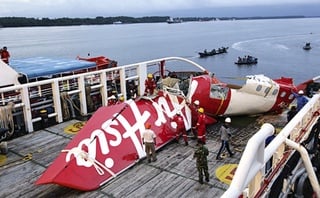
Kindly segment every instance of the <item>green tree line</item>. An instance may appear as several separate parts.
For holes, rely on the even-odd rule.
[[[169,16],[151,16],[135,18],[126,16],[108,17],[98,16],[94,18],[57,18],[53,19],[47,18],[37,18],[15,17],[0,17],[0,27],[21,27],[44,26],[61,26],[84,25],[97,25],[112,24],[115,22],[121,21],[123,24],[144,23],[159,23],[166,22],[169,18]],[[259,19],[263,19],[270,18],[268,19],[287,18],[301,18],[305,16],[282,16],[280,17],[246,17],[242,18],[234,17],[223,17],[219,18],[213,17],[186,17],[180,18],[183,22],[194,21],[199,21],[222,20],[230,20]]]
[[[37,18],[15,17],[0,17],[0,27],[21,27],[44,26],[61,26],[84,25],[95,25],[112,24],[115,22],[120,21],[124,24],[143,23],[157,23],[166,22],[169,16],[159,16],[141,17],[137,18],[125,16],[111,17],[106,17],[98,16],[94,18],[58,18],[54,19],[46,18]],[[209,18],[207,17],[203,18],[191,17],[186,18],[180,18],[184,21],[197,21],[202,20],[202,21],[206,20],[206,21],[214,19],[213,17]]]

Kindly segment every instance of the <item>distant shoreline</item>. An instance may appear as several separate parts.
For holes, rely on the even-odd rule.
[[[89,25],[96,25],[119,24],[124,24],[147,23],[165,23],[171,16],[155,16],[141,17],[137,18],[124,16],[114,17],[105,17],[99,16],[94,18],[57,18],[53,19],[47,18],[38,18],[16,17],[0,17],[0,27],[4,28],[9,27],[34,27],[57,26],[66,26]],[[262,17],[258,16],[252,17],[179,17],[183,22],[202,21],[213,21],[236,20],[251,20],[272,19],[309,18],[316,18],[320,17],[320,16],[316,17],[311,17],[301,16],[280,16]]]

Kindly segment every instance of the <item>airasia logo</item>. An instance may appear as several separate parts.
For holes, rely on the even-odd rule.
[[[127,118],[120,114],[115,119],[111,118],[103,122],[101,126],[91,132],[90,138],[86,138],[79,142],[78,146],[66,151],[67,153],[66,158],[66,162],[70,161],[73,155],[76,159],[76,164],[79,166],[89,167],[97,165],[105,169],[110,169],[115,165],[115,161],[110,157],[105,158],[104,162],[97,162],[96,159],[98,147],[99,144],[99,149],[103,155],[109,155],[111,147],[120,147],[124,139],[130,139],[140,159],[146,155],[140,138],[145,128],[144,127],[145,122],[151,117],[151,113],[145,109],[142,113],[134,101],[130,100],[126,103],[131,110],[133,115]],[[184,122],[187,129],[191,127],[191,113],[189,108],[186,104],[185,100],[182,100],[180,104],[178,98],[179,97],[171,95],[166,95],[166,97],[162,96],[156,101],[151,100],[153,109],[156,110],[157,114],[154,126],[160,126],[168,122],[167,117],[171,118],[176,114],[177,110],[181,111]],[[120,125],[124,128],[125,132],[121,133],[118,129]],[[135,120],[134,124],[129,123],[128,119]],[[107,135],[113,136],[112,140],[107,139]],[[83,151],[82,148],[88,148],[87,152]],[[170,106],[174,107],[171,111]]]

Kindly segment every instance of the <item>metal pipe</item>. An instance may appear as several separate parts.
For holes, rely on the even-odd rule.
[[[284,189],[280,195],[279,196],[280,198],[284,198],[288,196],[290,189],[291,191],[292,184],[294,184],[297,179],[304,173],[305,173],[305,168],[300,168],[297,172],[288,179],[287,184],[288,185],[284,185],[283,188]],[[300,160],[297,166],[300,166],[302,161]]]
[[[233,178],[230,186],[226,192],[222,196],[222,198],[235,198],[241,195],[242,191],[248,184],[260,169],[264,167],[264,150],[265,142],[266,138],[273,134],[275,130],[273,126],[268,123],[264,123],[261,128],[248,142]]]
[[[317,196],[318,197],[320,197],[320,188],[318,180],[313,168],[309,155],[307,151],[304,147],[297,143],[289,139],[286,139],[285,142],[287,145],[297,150],[300,154],[304,164],[307,171],[310,182],[313,189]]]

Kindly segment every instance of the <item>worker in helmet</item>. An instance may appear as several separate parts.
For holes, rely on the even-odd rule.
[[[117,102],[117,104],[120,104],[124,102],[124,96],[120,96]]]
[[[221,160],[222,158],[220,156],[222,152],[223,152],[226,148],[231,158],[234,154],[230,149],[229,144],[229,140],[231,136],[230,127],[231,122],[231,118],[227,117],[227,119],[226,117],[224,123],[221,127],[219,132],[221,137],[221,146],[218,153],[216,158],[217,160]]]
[[[115,105],[117,103],[117,99],[115,95],[113,95],[109,97],[108,100],[108,106]]]
[[[185,126],[183,118],[180,111],[177,111],[175,116],[173,117],[172,121],[176,123],[177,127],[176,128],[176,141],[179,142],[179,139],[182,134],[186,147],[188,144],[188,140]]]
[[[297,103],[297,109],[296,109],[298,113],[302,108],[303,108],[306,103],[308,103],[308,99],[304,96],[304,92],[303,90],[299,90],[298,93],[298,94],[293,92],[291,93],[295,96]]]
[[[197,130],[197,136],[198,140],[201,140],[205,145],[206,141],[206,115],[204,114],[204,110],[201,106],[198,110],[199,113],[197,122],[196,126]]]
[[[153,95],[154,93],[155,87],[156,89],[156,83],[154,79],[152,74],[150,72],[147,76],[147,79],[145,81],[145,91],[144,95]]]
[[[191,111],[192,125],[192,126],[191,130],[195,140],[197,137],[196,125],[197,123],[199,113],[198,111],[200,103],[199,100],[195,100],[193,103],[189,104],[189,107]]]

